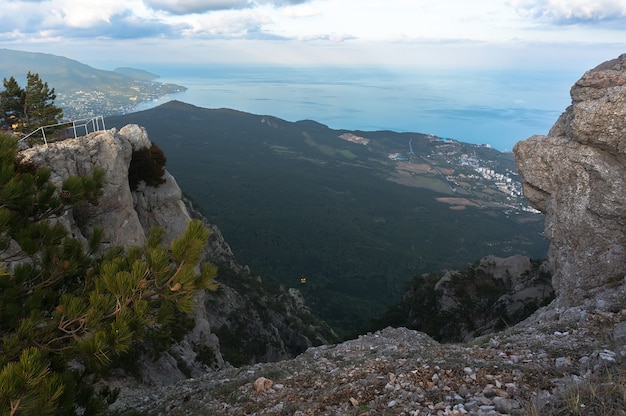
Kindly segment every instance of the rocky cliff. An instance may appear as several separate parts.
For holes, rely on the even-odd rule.
[[[553,280],[559,306],[583,305],[604,310],[619,310],[626,307],[626,64],[626,53],[589,71],[571,88],[572,103],[560,117],[547,136],[534,136],[517,144],[514,149],[523,183],[524,193],[534,207],[545,213],[545,235],[550,241],[549,258],[554,275]]]
[[[290,358],[311,346],[334,341],[335,335],[329,328],[313,317],[297,291],[287,291],[282,288],[268,288],[245,267],[236,262],[230,248],[215,225],[205,224],[212,231],[204,259],[218,265],[218,280],[222,287],[215,293],[199,293],[194,314],[195,326],[183,339],[175,344],[156,361],[142,360],[140,364],[143,381],[150,384],[168,384],[175,381],[202,374],[209,370],[224,367],[226,361],[237,360],[241,364]],[[63,223],[75,238],[86,242],[95,226],[104,229],[103,247],[143,245],[152,226],[163,227],[168,243],[183,232],[192,216],[200,216],[185,200],[174,178],[166,170],[159,186],[148,186],[142,180],[135,188],[129,185],[129,168],[137,151],[152,146],[144,129],[136,125],[127,125],[121,129],[97,132],[81,137],[25,149],[19,153],[23,162],[52,168],[51,181],[58,186],[70,175],[90,174],[96,166],[106,171],[103,194],[96,205],[82,205],[74,207],[56,220]],[[221,339],[216,335],[216,331],[222,334]]]
[[[414,278],[400,303],[388,309],[377,329],[386,326],[401,326],[422,331],[441,342],[470,341],[478,336],[504,329],[525,319],[541,306],[548,304],[555,297],[551,284],[551,278],[546,261],[533,261],[526,256],[516,255],[505,258],[489,256],[462,270],[449,270],[439,273],[426,274]]]

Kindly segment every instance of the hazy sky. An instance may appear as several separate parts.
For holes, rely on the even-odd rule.
[[[184,62],[254,62],[295,64],[360,64],[473,67],[566,67],[571,65],[586,69],[626,51],[626,0],[260,0],[3,0],[0,9],[0,47],[58,54],[94,65],[169,61]]]

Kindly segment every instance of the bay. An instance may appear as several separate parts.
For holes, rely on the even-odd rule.
[[[336,129],[371,131],[376,130],[428,133],[441,137],[479,144],[488,144],[501,151],[510,151],[515,143],[536,134],[546,134],[560,115],[570,103],[569,88],[582,74],[565,71],[552,71],[433,69],[398,67],[312,67],[217,65],[194,65],[158,64],[145,69],[160,75],[159,81],[184,85],[188,90],[139,105],[136,110],[144,110],[173,99],[206,108],[230,108],[255,114],[275,116],[289,121],[314,120]]]

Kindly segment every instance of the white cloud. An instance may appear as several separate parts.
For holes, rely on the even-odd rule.
[[[296,7],[278,9],[278,13],[272,15],[274,24],[266,28],[287,37],[302,38],[326,36],[337,33],[346,34],[342,37],[350,39],[398,41],[436,39],[459,39],[490,40],[502,38],[502,31],[510,31],[520,26],[519,22],[520,18],[513,9],[499,1],[472,1],[472,7],[467,7],[467,0],[418,1],[396,0],[377,1],[367,0],[358,1],[354,0],[315,0]]]
[[[253,32],[258,32],[263,25],[267,24],[271,21],[269,17],[254,10],[245,10],[241,11],[227,10],[195,16],[193,19],[186,17],[180,18],[181,22],[185,21],[189,28],[184,30],[182,35],[188,37],[198,36],[201,37],[218,37],[233,38],[244,37]]]
[[[267,4],[278,6],[296,5],[310,0],[219,0],[144,0],[145,4],[152,9],[165,11],[174,14],[181,15],[197,13],[202,13],[221,10],[225,10],[251,8],[258,4],[260,5]]]
[[[219,10],[224,10],[242,8],[250,6],[250,2],[247,0],[144,0],[145,4],[152,9],[165,11],[174,14],[180,15],[196,13],[201,13]]]
[[[312,1],[313,0],[254,0],[255,3],[262,4],[272,4],[278,6],[291,5],[295,5],[305,3]]]
[[[618,19],[626,18],[626,0],[508,0],[509,4],[525,17],[539,18],[561,23],[588,21],[588,22]]]
[[[5,30],[9,32],[19,31],[23,33],[49,33],[58,31],[57,35],[62,37],[64,29],[84,29],[110,22],[113,17],[130,13],[129,9],[136,5],[138,0],[109,0],[100,4],[96,8],[92,3],[82,0],[15,1],[9,0],[0,7],[0,35]]]
[[[48,11],[51,18],[46,20],[55,26],[61,26],[64,24],[71,27],[82,28],[86,28],[104,22],[109,22],[111,17],[125,12],[128,8],[127,3],[123,0],[108,0],[95,7],[92,3],[79,0],[65,0],[54,3],[54,8]]]
[[[308,4],[299,5],[289,6],[284,7],[279,10],[280,15],[287,18],[295,18],[297,19],[302,18],[309,18],[320,15],[322,13],[320,9],[312,6]]]

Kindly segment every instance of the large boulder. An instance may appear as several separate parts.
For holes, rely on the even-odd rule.
[[[96,166],[106,171],[103,192],[97,206],[84,205],[67,212],[65,216],[60,219],[77,239],[87,236],[95,226],[103,227],[104,233],[103,243],[108,246],[122,246],[143,245],[146,237],[134,207],[132,194],[128,181],[128,170],[132,156],[133,146],[130,140],[113,130],[95,132],[75,139],[37,146],[21,151],[22,161],[39,166],[48,166],[51,170],[51,182],[58,187],[70,176],[90,174]]]
[[[555,305],[563,307],[581,306],[606,310],[618,310],[626,306],[626,64],[626,53],[616,59],[606,62],[587,72],[571,89],[572,103],[560,117],[547,136],[534,136],[517,144],[514,149],[525,195],[533,206],[545,214],[545,235],[550,240],[549,259],[553,273],[553,283],[557,297]]]

